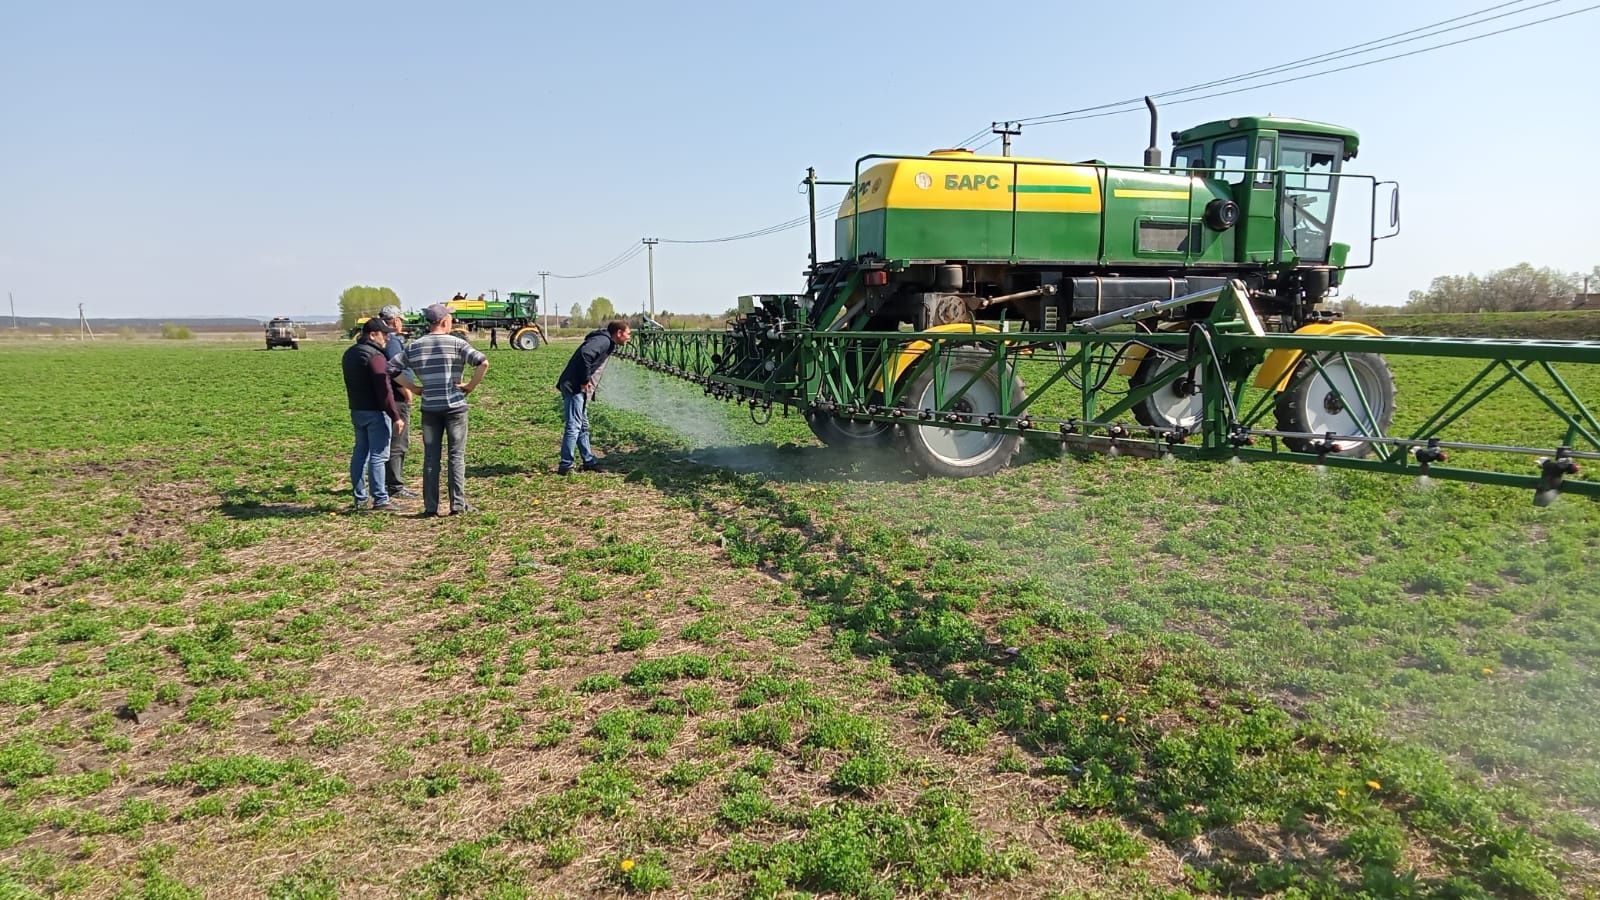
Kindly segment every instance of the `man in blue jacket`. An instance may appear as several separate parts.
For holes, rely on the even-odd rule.
[[[598,461],[591,448],[587,408],[594,395],[594,376],[604,364],[616,347],[626,344],[631,336],[628,322],[613,319],[605,328],[596,330],[587,335],[572,356],[556,384],[562,395],[565,423],[557,475],[567,476],[573,471],[577,456],[581,454],[583,469],[588,470],[598,469]]]

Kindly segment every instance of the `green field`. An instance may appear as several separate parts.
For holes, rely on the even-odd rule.
[[[7,346],[0,355],[0,654],[0,896],[585,896],[656,891],[668,896],[1001,896],[1562,897],[1600,894],[1600,504],[1571,496],[1541,511],[1523,491],[1294,468],[1064,457],[1037,447],[1001,477],[957,482],[914,479],[895,454],[846,459],[817,445],[797,418],[755,427],[744,412],[618,361],[608,366],[594,420],[612,472],[551,478],[560,423],[553,383],[572,345],[497,354],[474,404],[468,464],[474,515],[437,520],[347,512],[349,431],[334,345],[276,354],[231,345]],[[1400,371],[1401,397],[1447,392],[1458,368],[1422,362]],[[1469,429],[1516,433],[1516,406],[1492,408]],[[1574,382],[1593,405],[1600,382]]]

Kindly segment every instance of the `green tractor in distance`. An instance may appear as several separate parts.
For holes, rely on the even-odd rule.
[[[476,299],[470,299],[463,293],[458,293],[444,304],[452,311],[454,320],[453,331],[464,337],[471,333],[497,329],[506,331],[510,345],[519,350],[535,350],[549,339],[538,321],[538,294],[521,292],[509,292],[503,301],[497,291],[490,291],[487,297],[481,293]],[[413,337],[428,332],[428,326],[422,312],[407,314],[404,320],[407,333]]]

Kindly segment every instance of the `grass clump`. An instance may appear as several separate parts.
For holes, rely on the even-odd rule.
[[[1030,864],[1025,854],[992,848],[973,823],[961,801],[946,791],[931,791],[922,795],[904,814],[882,806],[850,803],[818,809],[804,819],[805,834],[799,838],[766,844],[740,839],[722,857],[721,866],[747,875],[754,892],[764,894],[793,890],[836,893],[852,897],[889,898],[908,893],[942,893],[950,890],[956,878],[1005,878]]]

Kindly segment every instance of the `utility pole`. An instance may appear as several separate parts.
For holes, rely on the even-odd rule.
[[[1008,121],[992,123],[992,133],[1000,135],[1002,139],[1002,155],[1007,157],[1011,156],[1011,137],[1021,135],[1021,128],[1019,123]]]
[[[550,273],[547,271],[540,271],[538,274],[541,280],[541,301],[543,302],[545,311],[545,330],[547,337],[551,327],[551,311],[550,302],[547,289],[547,278]]]
[[[13,331],[18,330],[17,320],[15,310],[14,295],[8,290],[8,297],[10,301],[10,307],[11,317],[13,321]]]
[[[660,239],[650,238],[645,238],[641,240],[647,248],[648,258],[649,309],[650,319],[655,320],[655,301],[653,271],[653,250]]]
[[[83,340],[85,335],[91,340],[95,339],[95,336],[87,321],[84,311],[84,302],[79,302],[78,307],[79,311],[80,331],[80,341]]]
[[[808,167],[805,183],[807,187],[809,214],[810,246],[810,261],[812,272],[816,269],[817,257],[816,193],[817,180],[814,167]]]

